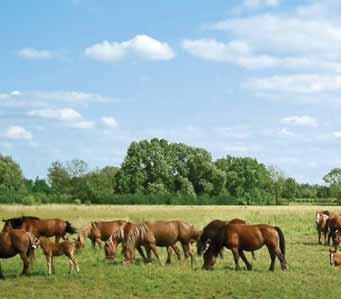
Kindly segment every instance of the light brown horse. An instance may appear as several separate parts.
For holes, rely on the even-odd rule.
[[[68,240],[59,243],[55,243],[49,240],[48,238],[44,237],[40,237],[39,240],[39,245],[41,248],[46,258],[48,270],[48,272],[49,276],[52,272],[53,264],[53,257],[57,256],[61,256],[64,255],[68,257],[69,261],[69,272],[70,274],[72,270],[75,265],[77,272],[79,272],[79,266],[77,261],[74,255],[75,246],[74,243]]]
[[[0,233],[0,259],[5,259],[13,257],[19,254],[22,260],[23,264],[23,269],[22,274],[24,275],[28,274],[29,267],[32,260],[34,256],[34,250],[37,246],[38,240],[32,233],[22,230],[12,229],[8,229],[5,231]],[[0,265],[0,279],[4,279],[3,272],[2,274],[1,263]]]
[[[323,233],[324,241],[325,246],[327,243],[327,236],[328,230],[327,221],[329,217],[330,213],[329,211],[316,211],[315,218],[316,229],[318,234],[318,243],[321,244],[321,236]]]
[[[203,268],[207,270],[212,270],[213,268],[220,250],[224,247],[231,250],[233,254],[235,263],[235,269],[240,271],[239,258],[241,257],[248,270],[252,270],[252,266],[248,261],[243,251],[254,251],[259,249],[265,245],[268,249],[270,255],[271,261],[269,269],[270,271],[274,271],[274,267],[276,255],[280,262],[282,271],[287,269],[287,263],[285,257],[285,239],[283,233],[279,227],[262,224],[258,225],[238,224],[225,224],[219,231],[215,238],[211,240],[211,243],[204,255],[204,263]]]
[[[124,263],[129,263],[133,261],[135,257],[135,248],[142,246],[146,248],[148,262],[151,262],[151,251],[154,254],[160,264],[161,264],[160,258],[156,247],[166,247],[168,248],[174,246],[179,241],[181,244],[184,252],[185,260],[190,256],[192,267],[193,265],[193,255],[191,251],[190,244],[199,238],[199,232],[190,224],[183,221],[174,220],[176,221],[163,221],[143,222],[135,224],[131,223],[126,225],[124,229],[125,231],[125,238],[123,244]],[[169,248],[167,253],[170,254]]]
[[[244,220],[243,220],[236,218],[229,221],[215,220],[211,221],[207,226],[205,226],[200,235],[200,237],[197,242],[197,253],[199,256],[206,250],[212,239],[216,238],[217,235],[219,231],[224,225],[229,224],[244,224],[248,223]],[[254,252],[252,252],[252,256],[255,261],[255,256]],[[220,255],[222,257],[223,257],[222,252],[221,250]]]
[[[125,232],[126,230],[129,234],[131,222],[128,222],[122,226],[120,230],[113,234],[105,243],[104,248],[105,258],[109,260],[114,260],[115,258],[117,248],[120,243],[124,241],[125,237]],[[179,248],[174,244],[171,246],[167,246],[167,259],[166,264],[170,264],[171,262],[171,258],[173,251],[176,253],[178,260],[181,260],[181,257]],[[148,261],[141,247],[142,246],[137,246],[136,248],[143,259],[146,264]],[[128,225],[128,229],[125,230],[125,225]],[[122,250],[123,252],[123,247]]]
[[[110,237],[121,229],[127,222],[123,220],[116,220],[114,221],[99,221],[91,222],[87,224],[82,228],[78,237],[76,240],[76,249],[84,248],[86,238],[89,238],[91,240],[93,248],[95,248],[96,244],[102,249],[102,241],[107,241]]]
[[[337,248],[331,248],[330,247],[329,252],[330,265],[337,267],[341,267],[341,252],[337,251]]]
[[[22,229],[28,232],[32,232],[34,235],[39,236],[50,237],[55,236],[56,242],[59,242],[60,238],[66,239],[65,238],[66,233],[72,234],[76,233],[76,229],[72,226],[70,222],[59,219],[41,219],[37,217],[29,216],[20,217],[3,220],[5,223],[3,231],[9,228],[18,229]]]

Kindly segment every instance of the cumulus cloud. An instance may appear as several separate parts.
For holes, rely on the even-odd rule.
[[[101,123],[106,126],[112,128],[116,128],[118,127],[118,123],[114,117],[110,116],[103,116],[101,119]]]
[[[20,57],[25,59],[34,60],[47,60],[51,59],[55,57],[55,54],[52,52],[48,50],[41,49],[41,50],[33,48],[24,48],[20,50],[19,50],[17,54]]]
[[[32,140],[32,134],[27,130],[23,127],[19,126],[10,126],[5,132],[4,137],[5,139],[16,140]]]
[[[332,133],[333,136],[339,138],[341,138],[341,131],[336,131]]]
[[[300,115],[302,116],[295,115],[293,116],[289,116],[282,119],[281,122],[282,124],[300,126],[312,127],[316,127],[318,126],[318,122],[316,118],[306,115]]]
[[[121,42],[115,42],[104,41],[100,43],[95,44],[85,49],[84,53],[87,56],[98,61],[115,63],[119,62],[129,57],[137,57],[142,59],[151,60],[169,60],[173,59],[175,55],[171,47],[167,43],[161,42],[153,38],[146,35],[136,35],[133,39]]]
[[[34,110],[28,112],[28,116],[35,117],[37,117],[49,119],[56,120],[63,123],[65,125],[69,127],[85,129],[94,127],[94,122],[84,120],[83,116],[77,111],[71,108],[66,107],[68,108],[64,108],[58,109],[59,108]]]

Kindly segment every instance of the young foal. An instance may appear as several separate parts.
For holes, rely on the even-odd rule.
[[[55,243],[49,240],[48,238],[44,237],[40,237],[39,240],[39,244],[47,260],[48,272],[49,276],[51,274],[53,265],[52,264],[52,258],[55,256],[59,256],[64,255],[68,257],[69,261],[69,273],[71,273],[73,267],[76,266],[77,273],[78,271],[79,273],[79,268],[78,263],[73,254],[74,252],[75,247],[74,243],[68,240],[66,240],[60,243]]]
[[[337,267],[341,267],[341,252],[338,252],[336,248],[334,249],[329,248],[331,249],[329,249],[330,252],[329,256],[330,260],[330,265]]]

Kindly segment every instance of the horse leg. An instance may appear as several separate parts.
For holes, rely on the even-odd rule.
[[[100,239],[96,239],[95,241],[100,249],[102,249],[102,241]]]
[[[52,271],[52,256],[49,254],[47,255],[46,256],[48,271],[48,275],[51,275]]]
[[[318,244],[321,244],[321,230],[319,229],[317,229],[318,233]]]
[[[168,246],[167,249],[167,259],[166,264],[171,264],[171,259],[172,253],[173,251],[171,246]]]
[[[252,270],[252,266],[248,261],[244,253],[240,248],[239,250],[239,254],[246,266],[248,271],[251,271]]]
[[[96,240],[95,239],[91,239],[92,247],[94,250],[96,247]]]
[[[182,244],[183,252],[184,250],[185,260],[189,257],[191,258],[191,266],[193,269],[194,260],[193,253],[192,255],[191,249],[189,243],[180,243]]]
[[[56,234],[55,238],[55,242],[58,243],[59,243],[60,239],[60,238],[59,234],[58,237]]]
[[[277,249],[276,247],[275,252],[275,253],[279,260],[281,265],[281,269],[284,271],[285,270],[287,270],[287,263],[284,256],[278,247]]]
[[[73,263],[71,259],[69,259],[69,274],[71,274],[73,266]]]
[[[254,260],[256,260],[256,257],[254,251],[251,252],[252,258]]]
[[[143,259],[144,263],[147,263],[148,261],[144,253],[142,248],[140,247],[142,246],[137,246],[137,249],[140,255]]]
[[[273,248],[272,248],[268,246],[267,249],[268,247],[269,254],[271,259],[271,263],[269,268],[270,269],[268,270],[273,272],[274,271],[274,267],[275,263],[276,255]]]
[[[172,247],[175,253],[176,254],[179,261],[181,260],[181,256],[179,248],[174,244],[173,246],[172,244]]]
[[[238,250],[237,248],[233,248],[231,249],[234,259],[235,265],[235,269],[236,271],[240,271],[239,259],[239,255]]]
[[[3,279],[1,280],[5,279],[5,278],[2,271],[1,264],[0,262],[0,279]]]
[[[23,268],[22,275],[27,275],[29,267],[29,259],[26,253],[20,253],[20,256],[23,262]]]
[[[151,245],[150,243],[150,246],[151,250],[157,259],[159,264],[162,265],[160,258],[155,245],[153,242]]]

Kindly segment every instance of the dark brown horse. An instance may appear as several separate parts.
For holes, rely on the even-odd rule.
[[[5,223],[3,231],[9,228],[16,229],[22,229],[28,232],[32,232],[34,235],[39,236],[50,237],[55,236],[56,242],[59,242],[60,238],[66,239],[65,238],[66,233],[72,234],[76,233],[76,229],[72,226],[70,222],[59,219],[41,219],[37,217],[27,216],[21,216],[23,217],[13,218],[3,220]]]
[[[334,213],[330,213],[328,218],[326,222],[325,233],[328,233],[327,244],[327,245],[331,245],[330,244],[331,239],[333,244],[334,244],[336,239],[336,231],[341,229],[341,215]]]
[[[125,238],[123,244],[124,263],[129,263],[133,261],[135,257],[135,248],[142,246],[146,248],[148,262],[151,262],[151,251],[155,255],[161,265],[161,262],[156,247],[166,247],[168,248],[173,247],[177,242],[181,243],[184,253],[185,259],[191,256],[191,263],[193,266],[193,255],[191,251],[190,244],[199,238],[199,232],[190,224],[183,221],[179,221],[162,221],[144,222],[135,224],[131,223],[125,226]],[[168,254],[170,254],[169,248],[168,250]]]
[[[127,221],[121,220],[116,220],[114,221],[99,221],[91,222],[87,224],[82,228],[80,233],[76,241],[76,249],[80,249],[84,247],[86,238],[90,239],[94,248],[95,248],[96,244],[101,248],[102,246],[102,241],[106,241],[114,234],[120,231]],[[121,240],[118,241],[121,242]]]
[[[0,233],[0,258],[5,259],[13,257],[19,254],[23,262],[23,269],[22,274],[28,274],[30,263],[34,255],[34,249],[37,246],[38,240],[32,233],[22,230],[12,229],[8,229]],[[1,263],[0,265],[0,279],[4,279],[4,277],[1,268]]]
[[[321,235],[323,234],[324,239],[324,243],[327,244],[328,222],[328,220],[330,213],[329,211],[316,211],[315,218],[316,228],[318,235],[318,243],[321,244]]]
[[[224,225],[229,224],[244,224],[248,223],[244,220],[243,220],[236,218],[229,221],[215,220],[211,221],[207,226],[205,226],[200,235],[200,237],[198,241],[197,242],[197,254],[200,256],[207,248],[211,241],[212,240],[216,237],[219,231]],[[252,254],[253,259],[255,259],[255,255],[253,251]],[[221,250],[220,255],[222,258],[222,252]]]
[[[225,224],[219,231],[215,238],[211,240],[210,246],[204,255],[204,263],[203,268],[207,270],[211,270],[216,262],[217,257],[221,249],[224,247],[231,250],[233,254],[235,263],[235,269],[240,271],[239,258],[241,257],[248,270],[252,270],[252,266],[248,261],[243,251],[254,251],[259,249],[265,245],[268,249],[270,255],[271,261],[269,269],[270,271],[274,271],[274,267],[276,255],[280,262],[282,271],[287,269],[287,263],[285,257],[285,239],[283,233],[279,227],[262,224],[258,225],[238,224]]]

